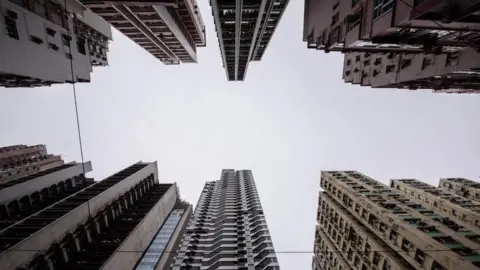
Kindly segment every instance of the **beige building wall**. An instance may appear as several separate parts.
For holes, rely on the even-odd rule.
[[[441,212],[436,212],[423,206],[414,198],[355,171],[334,171],[332,172],[322,172],[321,185],[327,195],[323,201],[333,209],[341,209],[337,211],[329,210],[340,214],[343,208],[346,218],[356,221],[360,226],[352,231],[357,235],[369,235],[365,239],[375,239],[386,246],[379,251],[391,250],[399,262],[406,262],[399,269],[432,269],[436,270],[455,269],[480,269],[480,255],[475,250],[479,249],[480,230],[466,222],[457,223],[456,226],[447,226],[451,220],[448,214]],[[385,258],[376,259],[376,268],[366,268],[361,264],[355,265],[355,260],[353,255],[352,257],[354,264],[351,269],[394,269],[394,262],[384,268]],[[333,218],[329,216],[328,223]],[[329,229],[320,223],[321,227]],[[383,255],[391,252],[382,252]]]
[[[12,146],[0,148],[0,183],[4,183],[13,180],[31,175],[35,173],[44,171],[65,164],[60,155],[52,155],[47,153],[47,149],[45,145],[36,145],[32,146],[20,145],[14,145]]]

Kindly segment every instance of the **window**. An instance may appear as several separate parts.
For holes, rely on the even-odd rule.
[[[431,270],[445,270],[447,269],[435,261],[432,264]]]
[[[411,247],[411,245],[409,241],[405,239],[403,239],[402,242],[401,249],[407,252],[408,252]]]
[[[46,30],[47,34],[53,37],[55,36],[56,32],[56,31],[50,28],[46,28]]]
[[[336,13],[332,16],[331,26],[332,26],[338,22],[339,18],[339,14],[338,12]]]
[[[378,252],[374,252],[373,259],[373,261],[372,261],[374,265],[378,265],[380,262],[382,258],[380,254]]]
[[[385,259],[384,264],[382,268],[382,270],[389,270],[391,269],[391,265],[387,259]]]
[[[31,41],[37,44],[42,44],[43,42],[44,41],[40,38],[36,36],[32,35],[31,34],[30,39]]]
[[[16,23],[17,15],[16,13],[10,10],[7,10],[6,14],[8,15],[4,16],[4,20],[6,27],[7,32],[9,37],[19,40],[19,37]]]
[[[76,43],[77,47],[77,51],[81,54],[86,55],[85,42],[86,41],[82,38],[78,38]]]
[[[60,50],[59,49],[59,48],[56,44],[50,43],[48,45],[50,49],[52,49],[56,51]]]
[[[392,9],[394,5],[395,1],[393,0],[374,0],[374,12],[373,10],[374,15],[373,18],[374,20],[378,18]]]
[[[355,58],[355,62],[359,62],[361,59],[359,55],[358,54]]]
[[[70,43],[71,37],[67,35],[63,34],[62,35],[62,41],[64,46],[70,46]]]
[[[414,256],[415,261],[416,261],[422,265],[423,265],[423,264],[425,260],[425,253],[418,249],[417,250],[415,254],[415,258]]]
[[[386,71],[385,71],[387,74],[393,72],[395,68],[395,65],[387,65],[386,67]]]
[[[337,9],[340,3],[339,1],[337,2],[333,5],[333,10]]]
[[[400,68],[401,69],[403,69],[411,65],[411,61],[412,63],[411,59],[404,59],[401,61]]]
[[[446,67],[449,66],[457,65],[458,63],[458,53],[456,52],[452,53],[447,54],[445,65]]]
[[[72,59],[72,55],[69,53],[65,53],[65,54],[68,59]]]
[[[359,0],[352,0],[352,8],[361,1]]]
[[[426,67],[431,65],[432,61],[432,60],[426,57],[423,58],[422,66],[422,70],[426,68]]]

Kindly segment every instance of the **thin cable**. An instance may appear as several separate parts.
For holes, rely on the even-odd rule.
[[[74,72],[73,61],[73,57],[71,45],[72,37],[70,32],[69,21],[69,13],[67,7],[67,0],[64,0],[64,4],[66,19],[66,26],[68,38],[68,45],[70,57],[69,58],[70,62],[72,87],[74,99],[77,128],[77,132],[78,136],[79,144],[83,174],[85,178],[86,173],[85,166],[83,150],[82,138],[81,133],[78,106],[75,83],[76,83]],[[87,207],[89,216],[91,217],[91,213],[90,208],[89,201],[87,201]]]
[[[438,26],[443,30],[448,32],[450,34],[457,38],[460,41],[466,41],[471,44],[470,45],[469,47],[471,47],[474,49],[478,50],[477,44],[473,41],[461,36],[456,35],[455,33],[448,29],[447,29],[442,25],[434,20],[429,20]],[[417,12],[422,13],[421,11],[416,8],[412,5],[408,3],[404,0],[400,0],[400,2],[401,2],[413,10]],[[472,45],[473,43],[473,47]]]
[[[334,250],[329,251],[319,252],[315,253],[314,251],[275,251],[276,254],[315,254],[338,253],[349,253],[344,251]],[[368,250],[370,251],[362,250],[352,250],[352,252],[360,252],[365,253],[369,252],[388,253],[408,253],[408,251],[399,251],[391,250],[393,251],[383,250]],[[430,250],[420,250],[425,253],[432,252],[455,252],[450,249],[434,249]],[[19,250],[9,250],[9,252],[34,252],[43,251],[45,250],[29,249],[21,249]],[[142,253],[146,250],[118,250],[114,252],[125,253]],[[165,250],[164,253],[172,253],[185,252],[181,251]],[[469,249],[475,251],[479,251],[480,249]]]

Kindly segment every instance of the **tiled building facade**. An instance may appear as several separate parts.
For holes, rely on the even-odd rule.
[[[4,183],[8,181],[53,168],[65,164],[60,155],[56,155],[48,154],[45,145],[36,145],[32,146],[22,145],[14,145],[0,148],[0,183]]]
[[[251,270],[261,269],[268,270],[278,270],[279,267],[273,245],[251,171],[226,169],[222,171],[220,180],[206,183],[203,190],[176,256],[171,268],[175,270],[192,269],[228,269]]]
[[[476,225],[474,211],[477,203],[444,190],[427,185],[415,180],[392,180],[390,187],[355,171],[323,171],[321,177],[321,187],[325,190],[320,193],[317,217],[317,230],[313,263],[314,269],[379,269],[383,270],[402,269],[421,269],[434,270],[457,269],[480,269],[480,254],[476,251],[480,249],[480,228]],[[336,258],[329,254],[337,254]],[[331,263],[332,259],[338,262]]]

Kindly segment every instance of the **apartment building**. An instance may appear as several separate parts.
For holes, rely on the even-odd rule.
[[[168,260],[170,254],[161,249],[166,247],[175,250],[170,241],[175,243],[184,223],[188,218],[189,205],[179,201],[176,184],[163,184],[159,183],[156,163],[138,162],[98,182],[86,178],[85,173],[92,171],[90,162],[83,164],[71,163],[56,167],[53,171],[19,179],[0,185],[1,220],[0,237],[0,265],[6,269],[135,269],[150,269]],[[152,263],[144,265],[147,261]]]
[[[461,200],[451,192],[430,186],[413,179],[392,180],[391,187],[355,171],[324,171],[321,175],[321,186],[324,191],[320,193],[315,244],[315,254],[311,265],[319,269],[380,269],[384,270],[395,269],[426,269],[430,270],[463,269],[480,269],[480,230],[472,217],[465,218],[464,214],[475,213],[476,204],[466,199]]]
[[[143,1],[115,1],[79,0],[84,6],[90,9],[114,27],[166,65],[177,65],[181,63],[197,63],[197,47],[202,47],[206,46],[206,35],[204,23],[197,4],[195,0],[165,0]]]
[[[187,269],[237,269],[241,270],[266,269],[274,270],[279,268],[274,249],[254,181],[251,170],[243,170],[223,169],[220,180],[206,183],[199,199],[192,217],[171,268],[176,270]]]
[[[81,82],[90,82],[90,75],[93,71],[93,66],[107,66],[108,41],[112,39],[110,26],[101,18],[90,11],[85,9],[75,0],[56,0],[38,1],[16,0],[0,0],[0,12],[2,16],[0,27],[5,30],[0,32],[0,82],[0,86],[7,87],[26,87],[49,86],[53,84]]]
[[[0,148],[0,183],[2,183],[32,174],[50,169],[65,164],[60,155],[56,155],[48,154],[45,145],[36,145],[32,146],[22,145],[14,145]]]
[[[480,7],[480,1],[476,0],[466,1],[428,0],[362,0],[344,1],[334,0],[318,1],[306,0],[303,39],[310,49],[322,50],[327,53],[334,51],[345,53],[344,68],[342,77],[346,82],[380,88],[433,89],[438,92],[465,93],[480,89],[478,74],[479,69],[480,27],[476,14]]]
[[[468,179],[462,178],[444,178],[440,180],[439,187],[445,190],[451,191],[456,194],[472,200],[480,201],[480,183]]]
[[[228,81],[244,81],[250,61],[259,61],[261,60],[279,22],[288,4],[289,0],[227,0],[225,1],[213,0],[210,3],[212,7],[212,11],[224,68]]]

